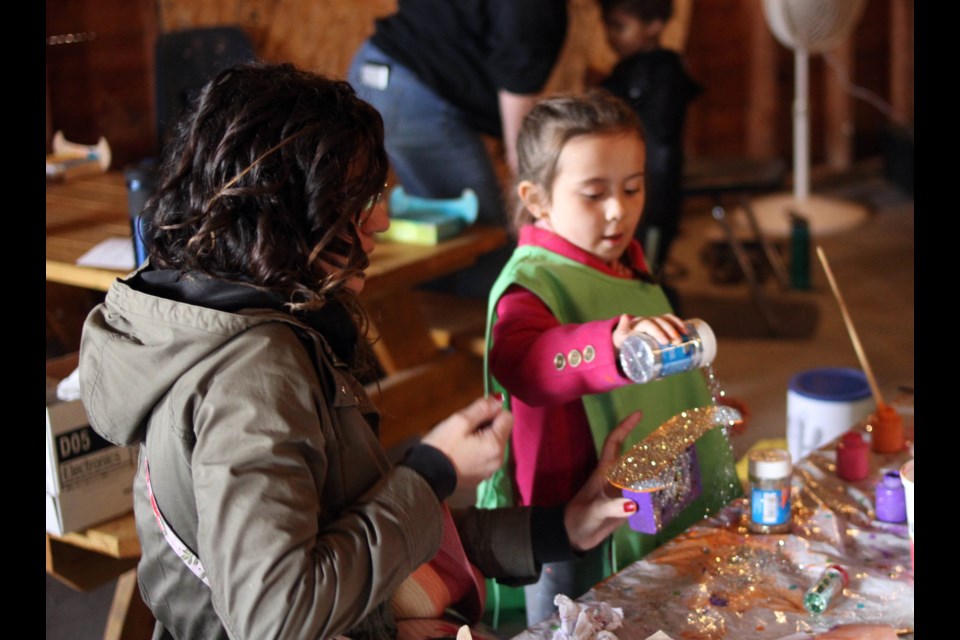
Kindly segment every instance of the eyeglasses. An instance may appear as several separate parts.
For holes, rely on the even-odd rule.
[[[375,207],[379,205],[381,202],[388,185],[385,183],[382,191],[379,192],[368,200],[358,217],[358,220],[361,225],[366,222]]]

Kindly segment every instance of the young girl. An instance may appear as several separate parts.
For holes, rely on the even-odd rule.
[[[692,371],[640,385],[631,383],[618,366],[619,347],[630,333],[646,332],[661,342],[679,341],[683,328],[659,285],[652,281],[634,233],[644,205],[645,149],[639,120],[627,104],[600,89],[579,96],[558,96],[541,101],[525,118],[518,141],[518,247],[492,289],[489,301],[487,371],[491,391],[502,392],[516,419],[507,464],[479,488],[478,501],[481,506],[561,504],[571,497],[596,468],[598,448],[611,427],[628,412],[642,408],[644,416],[627,445],[639,440],[680,411],[712,403],[703,372]],[[731,451],[724,431],[715,428],[698,441],[697,452],[703,484],[702,494],[656,535],[642,534],[621,526],[607,543],[579,560],[544,566],[539,583],[525,587],[528,624],[533,624],[554,613],[553,597],[560,592],[574,598],[612,572],[637,559],[740,494]]]

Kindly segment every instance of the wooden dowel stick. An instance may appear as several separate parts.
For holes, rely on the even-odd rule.
[[[838,302],[847,329],[859,360],[868,380],[872,393],[879,409],[885,406],[884,400],[880,391],[849,314],[841,293],[838,287],[824,252],[818,244],[816,248],[818,257],[823,267],[834,295]]]

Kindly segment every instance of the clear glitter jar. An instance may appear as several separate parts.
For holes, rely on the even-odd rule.
[[[782,449],[761,449],[750,452],[748,463],[748,470],[750,509],[748,528],[755,533],[784,533],[789,531],[791,511],[791,475],[792,467],[790,453]]]
[[[643,383],[671,375],[710,365],[716,356],[717,345],[715,335],[707,323],[700,319],[695,318],[685,321],[685,336],[679,344],[660,344],[650,335],[643,333],[635,334],[626,338],[620,350],[620,363],[625,375],[636,383]]]

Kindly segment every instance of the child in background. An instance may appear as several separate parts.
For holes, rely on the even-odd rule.
[[[704,90],[689,75],[681,58],[676,52],[661,47],[661,35],[673,12],[673,0],[599,0],[609,44],[619,58],[619,62],[600,85],[629,103],[639,116],[644,128],[647,158],[646,173],[646,203],[641,221],[637,228],[637,237],[646,251],[652,273],[660,276],[669,256],[670,248],[678,232],[682,206],[681,186],[684,156],[682,136],[688,104]]]
[[[619,347],[628,335],[645,331],[662,343],[679,341],[683,329],[661,287],[653,282],[634,232],[644,207],[645,150],[640,121],[626,103],[598,88],[580,96],[557,96],[539,102],[525,118],[518,139],[519,172],[516,193],[521,204],[514,220],[519,244],[491,291],[488,310],[487,367],[489,391],[502,393],[515,418],[508,457],[502,469],[478,489],[479,506],[564,504],[595,470],[599,448],[610,428],[631,411],[642,409],[643,417],[625,446],[630,446],[682,410],[712,404],[711,394],[702,371],[691,371],[644,384],[633,384],[619,368]],[[553,613],[555,594],[577,597],[605,577],[634,561],[740,494],[729,441],[722,429],[713,429],[696,444],[703,486],[702,494],[656,535],[644,535],[621,525],[605,543],[577,560],[544,565],[539,582],[524,588],[528,624],[535,624]]]

